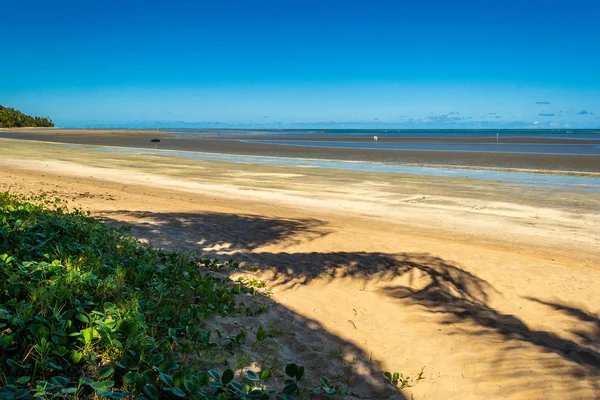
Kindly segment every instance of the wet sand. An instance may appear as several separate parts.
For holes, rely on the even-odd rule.
[[[170,137],[168,132],[149,130],[67,130],[40,129],[35,130],[25,129],[21,130],[0,130],[0,137],[20,138],[26,140],[40,140],[54,142],[109,146],[145,148],[151,149],[156,146],[149,140],[153,138],[160,138],[159,148],[164,149],[221,153],[327,159],[406,164],[506,168],[600,172],[600,157],[586,156],[531,154],[450,152],[353,149],[303,147],[242,142],[246,139],[265,140],[282,137],[270,134],[230,136],[209,135],[199,138]],[[582,144],[581,141],[565,139],[519,138],[507,138],[501,140],[512,143]],[[483,140],[471,138],[450,138],[446,139],[418,138],[394,138],[395,142],[423,142],[466,143]],[[315,136],[309,140],[347,141],[347,138],[326,138]],[[307,140],[306,136],[286,136],[285,139],[290,141]],[[352,138],[353,141],[367,141],[367,139]],[[584,141],[592,145],[597,141]],[[392,139],[382,137],[383,141]]]

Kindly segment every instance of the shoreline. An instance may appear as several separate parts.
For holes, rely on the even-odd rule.
[[[460,179],[476,180],[482,182],[500,182],[529,190],[533,188],[556,190],[574,193],[600,193],[600,173],[570,171],[521,169],[443,165],[403,164],[404,165],[348,160],[333,160],[313,158],[292,158],[255,155],[239,155],[164,149],[151,149],[62,143],[34,140],[26,141],[33,145],[54,147],[55,151],[65,147],[69,149],[79,149],[94,154],[94,158],[112,155],[128,155],[134,157],[165,157],[172,158],[174,164],[183,158],[191,161],[232,164],[246,164],[253,168],[260,166],[268,168],[287,168],[293,176],[295,171],[309,169],[320,169],[324,173],[343,174],[354,173],[387,176],[391,179],[395,176],[413,176],[425,178]],[[19,140],[0,138],[0,142],[4,141],[9,148],[19,143]]]
[[[160,149],[244,155],[298,158],[326,159],[348,161],[374,162],[391,164],[422,165],[457,168],[472,168],[549,171],[567,171],[571,173],[600,172],[600,158],[595,156],[551,155],[542,154],[445,152],[400,150],[328,148],[292,146],[243,142],[244,137],[191,139],[183,137],[169,137],[164,132],[142,131],[112,131],[110,135],[100,134],[96,131],[75,130],[68,134],[53,132],[36,133],[23,131],[19,132],[0,132],[0,137],[22,140],[40,140],[58,143],[154,149],[154,145],[149,141],[153,137],[160,138]],[[295,141],[293,137],[285,140]],[[269,139],[264,135],[263,140]]]
[[[566,190],[534,183],[527,186],[517,182],[490,178],[484,179],[461,176],[433,175],[355,170],[333,170],[305,165],[293,166],[240,162],[225,159],[209,160],[160,155],[151,151],[145,154],[130,152],[97,151],[84,148],[66,149],[51,142],[26,142],[32,146],[21,144],[17,141],[5,142],[6,153],[16,155],[0,160],[0,164],[16,167],[21,163],[17,159],[28,160],[27,164],[43,170],[42,165],[57,166],[59,173],[69,174],[80,177],[105,175],[111,170],[122,171],[111,175],[110,180],[123,180],[130,183],[150,181],[170,187],[196,188],[192,191],[206,191],[232,198],[254,196],[261,201],[296,202],[303,198],[301,203],[308,210],[317,205],[322,206],[328,203],[329,195],[334,195],[347,204],[344,208],[353,212],[382,218],[386,215],[397,214],[402,207],[424,202],[433,209],[462,211],[477,210],[489,210],[492,216],[498,211],[502,217],[506,211],[521,213],[517,210],[524,207],[532,210],[539,207],[551,209],[558,207],[564,212],[583,212],[597,214],[600,209],[600,196],[597,191]],[[418,221],[418,225],[424,229],[428,214],[405,216],[404,219]],[[431,227],[450,229],[453,224],[441,219]],[[464,192],[465,198],[457,201],[446,195],[453,192]],[[356,182],[345,189],[338,188],[340,182]],[[484,230],[475,230],[471,237],[489,234]],[[414,195],[419,192],[424,195],[423,200]],[[577,207],[562,207],[567,204],[573,204]],[[595,181],[597,177],[582,177]],[[479,199],[471,205],[473,196]],[[517,201],[516,208],[509,204]],[[370,209],[366,214],[361,208]],[[369,193],[368,197],[357,193]],[[417,210],[409,210],[410,215]],[[282,198],[277,200],[278,193]]]

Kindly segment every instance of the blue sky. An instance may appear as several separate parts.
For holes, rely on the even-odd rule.
[[[28,113],[52,117],[58,126],[349,126],[374,126],[418,128],[549,127],[600,128],[600,2],[571,0],[440,1],[326,1],[262,1],[102,0],[71,1],[3,0],[0,30],[0,104],[11,106]]]

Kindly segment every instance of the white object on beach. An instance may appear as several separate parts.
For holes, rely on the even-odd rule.
[[[375,142],[379,141],[378,140],[378,136],[375,136],[373,137]]]

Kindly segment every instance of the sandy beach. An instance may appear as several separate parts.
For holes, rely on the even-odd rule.
[[[185,159],[158,155],[98,151],[84,145],[147,146],[148,132],[99,134],[49,132],[26,135],[27,141],[0,137],[0,190],[29,194],[46,193],[69,200],[71,207],[80,207],[110,223],[130,225],[136,237],[156,245],[242,261],[248,268],[244,273],[267,280],[273,306],[262,323],[286,322],[288,329],[282,339],[281,357],[305,364],[315,380],[324,373],[348,384],[364,398],[451,399],[591,399],[600,397],[600,295],[596,287],[600,277],[600,193],[519,186],[492,180],[359,172]],[[474,154],[462,164],[541,167],[550,164],[577,171],[596,169],[597,159],[530,157],[526,160]],[[415,376],[424,366],[424,380],[396,394],[381,378],[383,370]],[[371,155],[325,149],[315,156],[368,160]],[[226,141],[205,141],[201,151],[223,151]],[[282,156],[294,149],[270,148],[268,152]],[[52,142],[77,143],[85,146],[70,149]],[[167,145],[177,149],[177,140],[158,136]],[[429,162],[453,162],[438,155]],[[426,163],[427,155],[414,162]],[[242,150],[253,152],[253,145]]]

